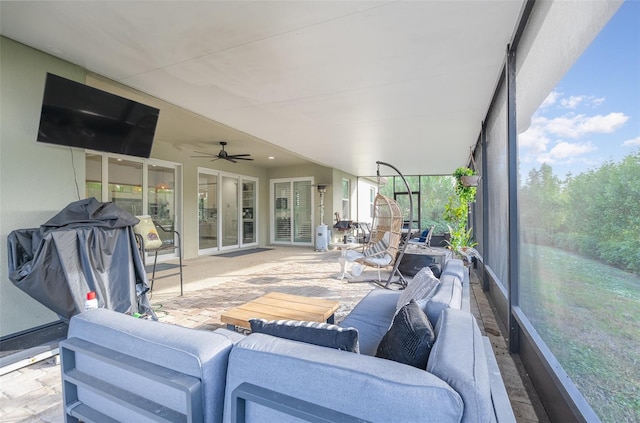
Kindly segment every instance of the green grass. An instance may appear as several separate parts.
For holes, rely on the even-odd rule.
[[[522,246],[520,304],[545,342],[603,422],[640,422],[640,277],[583,257],[549,247],[526,244]]]

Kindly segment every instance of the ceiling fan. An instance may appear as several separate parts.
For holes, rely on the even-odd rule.
[[[202,154],[197,156],[190,156],[193,158],[211,158],[211,162],[220,159],[226,160],[236,164],[238,160],[252,161],[255,159],[249,158],[250,154],[238,154],[232,155],[225,151],[226,141],[222,141],[218,143],[223,147],[217,154],[208,153],[204,152],[194,151],[195,153]]]

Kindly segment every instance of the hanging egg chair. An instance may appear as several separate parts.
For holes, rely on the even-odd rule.
[[[402,236],[403,218],[402,212],[397,202],[390,198],[378,193],[374,200],[374,212],[370,237],[362,252],[351,251],[347,251],[347,261],[354,261],[363,265],[376,268],[378,273],[378,282],[381,282],[380,269],[387,267],[394,266]]]

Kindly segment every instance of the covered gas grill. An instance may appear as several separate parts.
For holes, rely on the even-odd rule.
[[[8,237],[8,267],[10,280],[20,289],[56,313],[62,320],[67,321],[74,315],[83,311],[87,292],[95,290],[100,307],[124,313],[138,313],[157,319],[147,299],[148,283],[143,262],[136,243],[133,227],[138,221],[136,217],[111,203],[103,203],[91,198],[71,203],[50,220],[38,228],[13,230]]]
[[[343,236],[343,240],[345,243],[350,242],[355,242],[355,239],[353,235],[353,230],[355,227],[355,222],[348,220],[341,220],[340,215],[337,211],[335,214],[335,223],[332,228],[340,232]]]

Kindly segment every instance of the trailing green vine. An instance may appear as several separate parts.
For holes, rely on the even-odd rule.
[[[456,251],[464,247],[472,247],[478,244],[472,239],[472,228],[467,228],[469,203],[474,202],[477,190],[477,187],[465,186],[461,180],[463,176],[471,176],[477,174],[472,169],[464,167],[458,167],[453,174],[456,183],[454,188],[455,194],[449,197],[448,202],[445,206],[444,218],[449,224],[449,230],[451,238],[448,242],[450,249]]]

